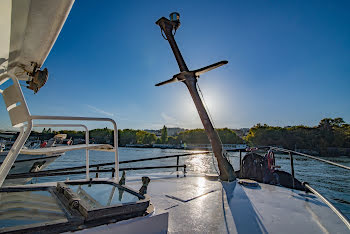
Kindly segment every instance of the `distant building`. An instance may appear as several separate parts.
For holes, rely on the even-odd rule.
[[[170,136],[175,136],[180,132],[187,130],[183,128],[174,127],[176,128],[167,128],[167,135]],[[155,134],[158,137],[162,136],[161,135],[161,129],[157,130],[154,130],[147,129],[143,130],[146,131],[146,132]]]
[[[183,131],[185,131],[185,129],[181,128],[167,128],[167,132],[168,136],[175,136],[179,133]]]
[[[154,134],[158,137],[162,136],[161,135],[161,130],[155,130],[145,129],[144,131],[148,132],[149,133]]]

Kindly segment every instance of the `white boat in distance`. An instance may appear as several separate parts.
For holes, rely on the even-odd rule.
[[[117,136],[117,126],[114,120],[107,118],[75,117],[65,116],[40,116],[30,114],[19,81],[28,81],[30,88],[37,92],[45,83],[48,74],[47,69],[40,70],[54,43],[71,9],[73,1],[39,0],[18,1],[14,0],[3,0],[0,4],[1,29],[0,46],[0,58],[3,68],[0,73],[0,85],[12,81],[11,85],[1,91],[12,125],[20,128],[20,134],[0,168],[0,232],[35,233],[58,233],[65,232],[92,233],[221,233],[349,233],[349,222],[344,217],[316,192],[306,185],[303,189],[291,188],[236,178],[235,171],[220,167],[225,159],[224,155],[217,155],[217,150],[222,151],[222,146],[216,142],[210,142],[219,163],[220,175],[205,175],[195,174],[178,176],[167,173],[147,174],[147,177],[119,178],[119,166]],[[102,145],[90,145],[87,127],[81,124],[67,124],[66,126],[82,127],[86,129],[86,145],[66,146],[31,150],[31,154],[56,153],[79,149],[86,149],[86,175],[84,179],[59,181],[39,184],[8,186],[2,185],[30,133],[33,126],[47,126],[48,124],[32,124],[39,120],[102,121],[113,123],[114,133],[113,151],[115,156],[112,178],[90,178],[89,150],[98,148]],[[172,79],[161,84],[192,79],[204,72],[224,64],[219,63],[194,71],[182,71],[185,66],[181,64],[180,68],[181,72]],[[156,23],[164,29],[168,27],[179,27],[178,15],[171,14],[171,21],[163,17]],[[167,31],[166,35],[170,43],[176,43]]]
[[[39,141],[30,141],[25,144],[16,159],[8,174],[28,173],[41,171],[47,167],[59,157],[63,155],[65,151],[60,150],[60,148],[55,148],[55,153],[47,149],[53,147],[67,146],[71,144],[71,140],[67,141],[63,141],[67,138],[67,134],[57,134],[51,139],[42,143],[38,140]],[[24,178],[22,179],[9,179],[5,180],[5,185],[24,184],[30,181],[33,178]],[[9,152],[8,150],[0,151],[0,165],[2,164]],[[44,150],[39,150],[39,154],[37,149],[42,149]]]

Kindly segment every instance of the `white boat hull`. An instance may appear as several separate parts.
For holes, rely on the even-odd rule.
[[[47,155],[37,155],[19,154],[16,160],[9,173],[10,174],[26,173],[39,171],[47,167],[48,166],[60,156],[63,154],[57,154],[49,156]],[[20,178],[18,179],[9,179],[5,180],[5,185],[22,184],[29,182],[32,178]],[[0,155],[0,163],[2,163],[6,157],[7,153],[8,152],[1,152]]]

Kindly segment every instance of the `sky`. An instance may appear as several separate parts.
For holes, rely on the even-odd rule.
[[[202,125],[185,84],[175,83],[155,88],[154,84],[171,78],[179,69],[167,41],[162,38],[160,28],[154,23],[162,16],[168,17],[169,13],[176,11],[180,13],[181,25],[175,37],[189,69],[197,69],[222,60],[228,60],[229,64],[204,74],[199,79],[199,85],[216,127],[240,128],[251,127],[259,122],[275,126],[302,125],[315,126],[323,118],[342,117],[346,122],[350,123],[350,1],[344,1],[174,1],[99,1],[86,0],[75,2],[64,26],[44,65],[49,71],[49,81],[35,96],[31,90],[23,89],[31,113],[37,115],[56,115],[106,117],[116,119],[119,128],[158,129],[165,125],[169,127],[198,128]],[[11,129],[11,124],[2,98],[0,101],[0,129]],[[89,123],[90,128],[113,127],[103,123]]]

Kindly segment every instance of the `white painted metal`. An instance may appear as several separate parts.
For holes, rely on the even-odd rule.
[[[26,130],[18,137],[15,143],[12,147],[8,155],[2,164],[0,168],[0,188],[7,175],[18,155],[29,135],[31,131],[32,127],[32,120],[36,119],[39,120],[71,120],[94,121],[103,121],[112,122],[114,129],[114,141],[115,163],[115,180],[118,181],[119,179],[119,171],[118,148],[118,132],[116,123],[113,119],[107,118],[80,117],[58,116],[31,116],[17,78],[13,75],[13,85],[5,89],[2,94],[5,101],[6,107],[16,104],[16,106],[8,110],[13,127],[19,127],[23,126],[25,122],[27,122],[27,126]],[[87,176],[89,172],[89,157],[88,152],[89,148],[95,148],[102,145],[94,145],[90,146],[89,144],[88,136],[86,137],[87,143],[84,147],[87,150],[86,157]],[[79,149],[80,146],[72,146],[68,147],[62,147],[54,149],[50,149],[53,153],[62,152]],[[44,149],[36,149],[34,150],[29,150],[31,154],[43,154]],[[22,150],[24,154],[26,150]],[[18,102],[20,104],[17,106]]]
[[[0,187],[1,187],[5,179],[17,157],[24,144],[28,138],[32,129],[32,121],[30,118],[30,114],[20,86],[17,78],[12,78],[13,84],[4,90],[3,89],[2,95],[4,99],[13,127],[21,127],[20,133],[15,142],[11,148],[7,156],[3,162],[0,167]],[[27,123],[26,129],[24,130],[23,126],[26,121]],[[10,109],[9,107],[14,105],[12,104],[16,104],[16,106]]]
[[[28,108],[18,80],[17,78],[12,78],[13,84],[4,90],[3,89],[2,95],[10,117],[11,122],[13,127],[20,127],[24,125],[24,123],[30,119],[30,113]]]
[[[115,223],[110,224],[77,231],[75,233],[80,234],[84,234],[95,233],[104,234],[125,233],[132,234],[147,233],[151,233],[164,234],[168,233],[168,219],[169,215],[167,212],[161,214],[149,216],[150,217],[140,217],[122,221]]]
[[[46,154],[49,155],[67,152],[70,151],[80,150],[85,149],[94,150],[107,149],[112,146],[108,144],[88,144],[90,145],[82,144],[77,144],[79,145],[74,145],[60,146],[50,147],[34,149],[23,149],[19,152],[22,154],[33,155],[42,155]]]
[[[27,125],[25,131],[23,127],[21,127],[20,133],[15,142],[11,148],[8,154],[3,162],[0,167],[0,187],[1,187],[17,157],[19,153],[30,134],[32,129],[32,122],[30,119],[27,123]]]
[[[115,154],[115,180],[118,181],[119,179],[119,167],[118,148],[118,131],[116,122],[113,119],[109,118],[104,118],[88,117],[84,117],[64,116],[44,116],[34,115],[30,117],[33,120],[63,120],[68,121],[66,120],[77,121],[95,121],[110,122],[113,124],[114,134],[114,145],[113,149]]]
[[[89,144],[89,131],[86,125],[80,124],[34,124],[33,127],[81,127],[85,129],[85,133],[86,153],[86,179],[89,180]]]
[[[7,71],[8,65],[8,61],[10,52],[11,28],[11,20],[12,4],[12,0],[3,0],[1,1],[0,14],[0,30],[1,34],[0,39],[0,86],[2,79],[7,79],[7,76],[1,76]]]
[[[316,190],[313,188],[307,183],[305,183],[304,186],[317,196],[332,209],[344,223],[348,228],[350,231],[350,223],[348,219],[332,204],[323,196]]]

